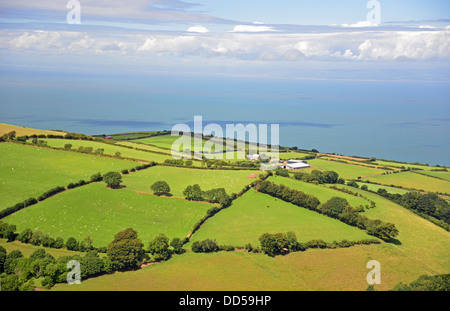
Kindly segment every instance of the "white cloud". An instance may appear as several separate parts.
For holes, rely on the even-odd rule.
[[[342,24],[341,27],[359,28],[366,27],[377,27],[378,25],[369,21],[358,21],[357,23],[353,24]]]
[[[420,25],[419,28],[424,29],[437,29],[438,27],[430,25]]]
[[[66,55],[77,54],[112,54],[132,56],[149,55],[185,57],[222,57],[247,61],[296,61],[302,59],[329,61],[343,60],[352,61],[406,60],[450,59],[450,29],[398,31],[372,31],[357,29],[338,32],[300,33],[262,32],[247,32],[201,33],[198,27],[194,33],[165,34],[155,33],[122,34],[114,36],[104,33],[57,31],[0,31],[0,44],[3,53],[9,52],[16,53],[62,54]]]
[[[232,31],[230,32],[270,32],[277,31],[274,27],[268,26],[261,26],[261,24],[257,25],[236,25]]]
[[[197,25],[189,27],[188,32],[201,33],[207,33],[210,31],[205,27],[200,25]]]

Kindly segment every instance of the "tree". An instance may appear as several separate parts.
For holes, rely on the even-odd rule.
[[[198,184],[194,184],[193,186],[190,185],[186,187],[186,188],[183,192],[183,194],[187,200],[196,201],[201,201],[205,198],[203,198],[204,192],[203,192]]]
[[[181,254],[183,251],[182,246],[183,248],[183,243],[180,238],[174,237],[176,238],[173,238],[170,244],[170,245],[173,249],[175,254]]]
[[[172,195],[170,193],[171,190],[167,182],[161,180],[159,181],[158,181],[153,184],[152,183],[151,189],[155,195],[159,195],[157,196],[164,195],[168,196]]]
[[[81,270],[81,276],[83,279],[88,277],[102,273],[104,270],[104,264],[103,260],[99,257],[97,251],[93,250],[91,250],[82,258],[80,262]]]
[[[287,249],[288,244],[286,236],[282,233],[268,234],[270,233],[263,233],[259,238],[259,239],[261,246],[262,251],[268,255],[272,257],[274,256],[282,253],[288,251],[288,247]]]
[[[343,198],[339,197],[333,197],[321,206],[320,208],[323,214],[327,215],[334,218],[338,218],[339,214],[343,211],[346,206],[349,205],[347,200]]]
[[[171,253],[169,249],[169,238],[167,238],[164,234],[160,234],[157,236],[150,242],[148,250],[154,257],[156,261],[166,260],[170,259],[171,255]]]
[[[337,173],[333,171],[325,171],[323,174],[323,182],[325,183],[334,184],[338,182],[339,177],[338,173]]]
[[[350,180],[352,181],[348,181],[347,184],[347,185],[355,188],[359,188],[359,186],[355,180]]]
[[[68,238],[65,245],[68,250],[77,251],[79,250],[79,244],[77,240],[73,237],[69,237],[71,238]]]
[[[70,150],[72,148],[72,144],[65,144],[64,147],[65,150]]]
[[[103,175],[103,179],[109,188],[113,189],[117,189],[119,188],[122,181],[122,177],[121,177],[120,173],[116,172],[109,172]]]
[[[13,274],[8,274],[10,275],[6,275],[3,279],[2,277],[1,280],[2,291],[18,291],[20,283],[19,278],[17,275]]]
[[[90,181],[93,182],[95,182],[102,181],[103,177],[102,177],[100,172],[99,172],[95,174],[90,177]]]
[[[0,246],[0,275],[3,272],[5,260],[6,260],[6,253],[7,255],[6,249],[2,246]]]
[[[11,269],[11,265],[14,260],[18,258],[22,258],[23,256],[23,254],[18,250],[14,250],[10,252],[9,252],[6,256],[4,264],[4,270],[7,274],[11,274],[15,272],[12,270]]]
[[[32,238],[33,234],[33,233],[31,229],[24,229],[19,235],[17,238],[17,240],[23,243],[29,243]]]
[[[107,247],[107,256],[110,258],[112,265],[115,269],[122,270],[132,269],[137,268],[141,260],[140,256],[144,253],[143,244],[141,240],[137,238],[137,232],[131,228],[128,228],[124,230],[119,232],[115,235],[114,239]]]

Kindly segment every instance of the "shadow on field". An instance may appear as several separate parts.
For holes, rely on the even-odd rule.
[[[401,241],[397,239],[393,238],[391,238],[385,242],[390,243],[391,243],[395,245],[402,245]]]

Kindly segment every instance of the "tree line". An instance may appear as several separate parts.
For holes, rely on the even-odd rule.
[[[360,210],[351,207],[345,199],[338,197],[334,197],[322,204],[317,197],[304,193],[304,192],[289,188],[282,184],[278,185],[266,180],[258,183],[255,188],[258,191],[283,200],[292,204],[312,210],[322,214],[339,220],[349,225],[354,226],[366,231],[370,235],[377,237],[385,241],[388,241],[398,235],[398,231],[394,224],[381,221],[377,219],[370,219],[366,216],[360,214]]]
[[[375,193],[388,199],[408,209],[442,227],[449,231],[450,229],[450,204],[444,199],[433,193],[422,194],[418,192],[408,192],[404,194],[398,194],[388,193],[386,189],[380,187],[376,192],[368,190],[366,185],[365,190]]]
[[[355,245],[359,245],[380,244],[380,241],[376,239],[366,239],[358,241],[349,241],[345,239],[339,242],[334,240],[332,243],[327,243],[321,239],[317,240],[312,240],[305,243],[301,243],[298,241],[295,233],[291,231],[284,233],[264,233],[258,238],[261,245],[261,250],[269,256],[273,257],[277,255],[284,255],[291,252],[305,251],[306,249],[313,248],[318,248],[323,249],[328,248],[333,249],[350,247]]]

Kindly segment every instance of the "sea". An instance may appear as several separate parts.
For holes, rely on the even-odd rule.
[[[155,130],[170,130],[177,124],[185,124],[193,130],[194,117],[202,117],[203,126],[217,124],[225,130],[226,124],[266,124],[269,129],[274,125],[279,125],[279,143],[283,146],[295,146],[301,149],[316,149],[321,152],[421,163],[450,166],[450,83],[446,81],[400,81],[304,79],[215,75],[182,76],[173,74],[123,75],[72,75],[63,77],[59,74],[31,72],[3,72],[0,84],[0,122],[35,128],[83,133],[92,135]]]

